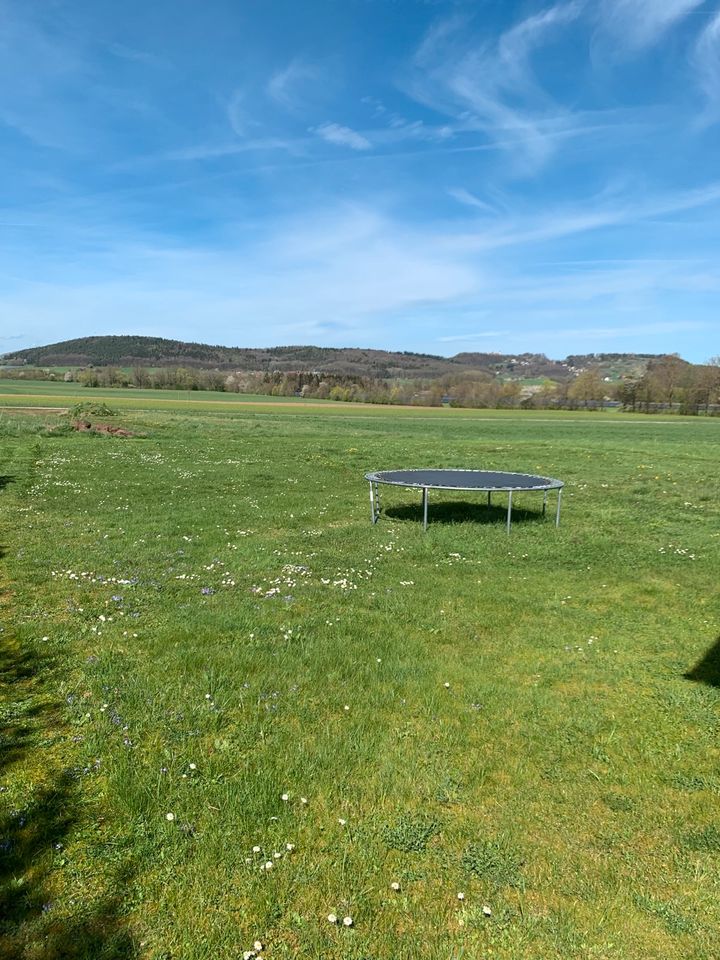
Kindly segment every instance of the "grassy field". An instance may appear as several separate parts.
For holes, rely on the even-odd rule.
[[[175,413],[236,412],[240,404],[246,412],[277,412],[278,404],[303,415],[311,408],[321,407],[325,416],[373,416],[386,417],[390,411],[384,405],[261,395],[235,394],[222,392],[109,388],[87,388],[75,383],[6,380],[0,379],[0,409],[65,411],[79,403],[90,402],[104,403],[127,411],[148,410],[162,410]],[[528,420],[533,419],[577,419],[584,424],[587,415],[585,411],[519,411],[515,409],[452,409],[448,407],[398,406],[391,407],[391,415],[432,418],[452,417],[455,423],[459,418]],[[638,417],[628,416],[614,408],[591,413],[595,423],[608,417],[614,420],[620,417],[629,422],[638,422]],[[666,414],[653,415],[656,420],[668,419]]]
[[[61,418],[0,411],[0,602],[3,741],[0,745],[0,959],[5,960],[235,960],[261,940],[265,957],[342,960],[715,959],[720,918],[720,503],[717,474],[720,422],[707,419],[398,410],[347,405],[262,409],[220,396],[219,407],[163,404],[122,393],[120,423],[141,435],[128,439],[47,430]],[[422,465],[508,469],[557,476],[567,481],[561,528],[541,520],[539,495],[517,496],[516,524],[506,537],[503,505],[431,493],[429,532],[421,533],[418,494],[387,488],[383,520],[371,526],[365,470]]]
[[[134,388],[88,388],[76,383],[43,381],[7,380],[0,379],[0,407],[27,406],[50,406],[67,407],[83,402],[107,402],[131,409],[144,409],[157,407],[161,409],[176,409],[190,403],[193,407],[210,403],[217,403],[233,406],[239,402],[288,403],[299,403],[308,402],[296,397],[255,396],[209,391],[140,389]],[[337,405],[329,400],[328,405]]]

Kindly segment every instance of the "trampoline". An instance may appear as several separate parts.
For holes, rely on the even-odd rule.
[[[384,484],[422,490],[423,531],[427,529],[428,519],[428,490],[487,492],[487,506],[491,506],[493,492],[508,492],[507,518],[506,525],[509,534],[512,520],[512,500],[514,492],[543,491],[542,516],[546,515],[547,509],[548,491],[557,489],[557,501],[555,517],[555,525],[559,527],[563,481],[542,476],[519,473],[463,469],[412,469],[381,471],[366,474],[365,478],[370,483],[370,500],[372,524],[378,523],[381,513],[379,485]]]

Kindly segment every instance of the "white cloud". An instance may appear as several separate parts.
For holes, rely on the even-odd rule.
[[[370,330],[376,343],[383,342],[389,316],[456,302],[475,290],[481,272],[459,258],[435,249],[432,232],[407,229],[373,210],[343,206],[324,213],[255,225],[250,243],[244,230],[235,247],[187,246],[173,249],[160,238],[148,237],[139,244],[133,235],[102,235],[89,229],[87,238],[74,231],[43,257],[42,282],[36,282],[38,253],[28,249],[28,255],[15,263],[0,311],[0,329],[25,329],[33,340],[51,341],[63,320],[71,315],[77,335],[130,329],[143,325],[196,339],[200,323],[206,338],[255,345],[312,340],[322,328],[323,341],[343,339],[348,345],[368,340]],[[74,258],[70,268],[64,258],[68,249],[90,248],[94,253]],[[122,278],[117,279],[117,263],[123,263]]]
[[[710,21],[698,37],[693,53],[692,61],[697,73],[698,82],[707,100],[707,106],[701,121],[706,123],[717,121],[720,115],[720,10]]]
[[[637,49],[650,46],[658,42],[669,28],[703,4],[705,0],[603,0],[599,7],[601,29],[626,48]]]
[[[577,19],[583,9],[579,2],[558,3],[538,14],[526,18],[502,34],[494,44],[475,38],[468,40],[468,23],[458,16],[435,26],[426,35],[414,58],[415,71],[408,84],[408,92],[423,104],[462,122],[465,128],[483,132],[494,142],[506,140],[509,133],[515,135],[514,152],[521,150],[526,161],[533,167],[542,164],[553,153],[555,136],[572,126],[570,112],[555,105],[538,82],[531,65],[532,54],[561,29]]]
[[[268,82],[266,90],[269,97],[276,103],[292,113],[299,112],[303,104],[303,92],[308,86],[317,84],[319,76],[317,68],[295,58],[286,68],[275,73]]]
[[[14,129],[37,144],[58,149],[75,150],[84,143],[87,135],[77,117],[77,109],[69,109],[63,94],[77,91],[81,83],[88,88],[88,98],[95,96],[94,81],[83,50],[74,37],[56,26],[46,24],[45,17],[33,19],[31,5],[1,3],[0,8],[1,25],[0,40],[0,122]]]
[[[489,204],[479,198],[465,188],[448,188],[446,193],[461,204],[489,212],[494,212],[494,208]]]
[[[328,122],[313,129],[311,132],[314,132],[327,142],[340,146],[344,146],[359,151],[371,149],[372,144],[366,137],[348,127],[333,123]]]
[[[176,149],[160,155],[137,159],[125,164],[116,165],[117,170],[160,161],[191,161],[217,158],[256,152],[269,151],[291,151],[298,146],[298,141],[286,140],[279,138],[259,138],[230,143],[201,143],[188,147]]]
[[[246,111],[245,104],[245,92],[239,89],[234,91],[229,100],[227,106],[227,114],[230,125],[235,134],[240,137],[245,136],[248,126],[252,123]]]
[[[421,224],[390,215],[378,203],[300,202],[295,216],[246,222],[240,209],[235,227],[228,208],[222,240],[173,240],[122,226],[126,200],[113,207],[108,198],[85,206],[72,202],[36,211],[16,236],[26,238],[25,246],[10,244],[4,260],[5,288],[0,314],[0,330],[25,330],[35,342],[59,340],[67,317],[72,317],[76,335],[109,332],[148,332],[195,340],[201,327],[204,339],[258,346],[287,341],[429,349],[444,329],[448,345],[477,337],[487,349],[501,349],[511,335],[513,348],[547,349],[547,343],[562,343],[562,350],[593,349],[592,340],[612,343],[614,326],[624,329],[654,320],[654,325],[674,322],[678,302],[698,306],[717,297],[720,280],[714,260],[557,264],[578,251],[577,243],[561,241],[599,228],[627,225],[622,244],[633,243],[630,227],[642,221],[692,211],[720,201],[720,183],[638,199],[628,194],[599,194],[585,203],[533,215],[509,213],[499,201],[494,218],[478,218],[473,209],[458,228],[457,217]],[[656,238],[664,234],[684,248],[678,226],[657,225]],[[584,321],[589,331],[584,341],[574,335]],[[638,331],[636,349],[651,349]],[[702,214],[705,226],[713,223],[710,209]],[[690,312],[694,323],[705,319]]]
[[[168,61],[154,53],[149,52],[124,45],[120,43],[114,42],[109,45],[108,50],[114,55],[120,58],[134,62],[141,63],[148,66],[165,68],[169,66]]]
[[[493,330],[487,331],[460,334],[438,337],[437,340],[442,343],[467,343],[475,341],[494,338],[507,336],[509,331],[503,330]]]
[[[616,198],[612,204],[587,202],[570,208],[552,210],[536,217],[507,218],[502,222],[485,229],[438,237],[438,244],[454,246],[459,250],[491,251],[509,247],[535,244],[615,226],[632,224],[663,216],[685,212],[720,202],[720,180],[692,190],[669,192],[641,199]]]

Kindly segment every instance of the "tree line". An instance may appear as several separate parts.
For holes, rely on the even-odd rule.
[[[641,375],[610,383],[597,368],[590,367],[569,380],[545,382],[531,387],[481,371],[461,372],[433,378],[384,379],[353,374],[333,374],[313,372],[251,371],[226,372],[178,366],[151,369],[140,365],[129,369],[112,366],[88,367],[57,374],[50,370],[0,368],[0,376],[18,379],[37,379],[74,381],[90,388],[108,387],[230,392],[262,396],[291,397],[348,402],[475,408],[600,409],[609,402],[637,412],[653,412],[659,409],[690,414],[720,414],[720,358],[714,358],[705,365],[692,364],[672,354],[650,361]]]

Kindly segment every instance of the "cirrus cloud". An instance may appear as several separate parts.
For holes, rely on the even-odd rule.
[[[354,150],[359,151],[371,149],[372,144],[365,136],[350,128],[336,123],[328,122],[310,130],[327,142],[340,146],[348,147]]]

